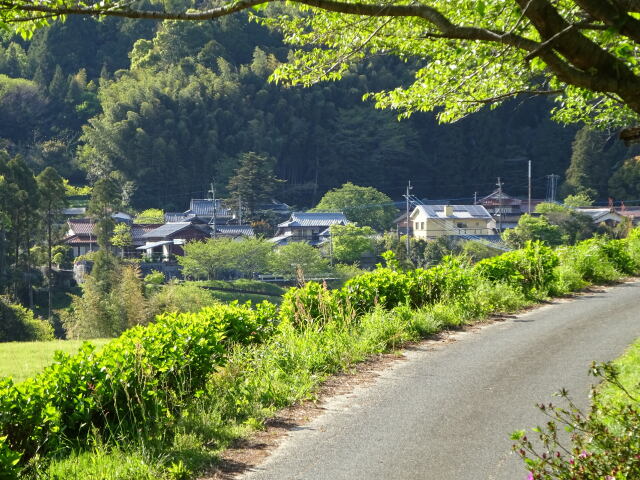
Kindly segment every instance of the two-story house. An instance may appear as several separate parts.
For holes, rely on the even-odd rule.
[[[414,238],[430,240],[445,236],[458,236],[471,235],[475,236],[494,235],[495,222],[487,210],[481,205],[419,205],[409,214]]]
[[[288,220],[279,224],[276,236],[269,240],[279,246],[285,245],[291,242],[302,241],[306,242],[314,246],[318,246],[328,240],[329,236],[329,228],[333,225],[345,225],[349,223],[345,215],[340,212],[294,212]]]

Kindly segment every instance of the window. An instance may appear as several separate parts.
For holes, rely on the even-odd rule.
[[[462,222],[458,222],[457,224],[457,228],[467,228],[467,224]]]

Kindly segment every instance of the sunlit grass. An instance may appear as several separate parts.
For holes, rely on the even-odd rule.
[[[75,353],[84,341],[76,340],[56,340],[47,342],[18,342],[0,343],[0,377],[8,376],[12,377],[14,381],[19,382],[39,372],[46,366],[52,363],[55,351],[59,350],[69,353]],[[99,348],[111,339],[95,339],[89,341]]]

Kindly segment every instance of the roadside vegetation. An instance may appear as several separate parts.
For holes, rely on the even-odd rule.
[[[603,382],[592,389],[590,411],[584,411],[577,407],[566,390],[558,393],[563,402],[560,406],[540,403],[539,407],[549,418],[547,425],[534,428],[530,439],[524,430],[513,433],[513,437],[517,442],[513,449],[524,459],[530,472],[529,480],[569,480],[573,479],[590,480],[615,480],[640,478],[640,386],[640,340],[636,340],[620,358],[611,363],[593,364],[589,373]]]
[[[405,343],[506,312],[512,312],[551,296],[567,294],[595,282],[612,282],[640,271],[640,230],[635,229],[627,239],[615,240],[599,237],[556,250],[539,242],[527,243],[524,248],[473,263],[461,257],[445,257],[438,265],[427,269],[403,270],[392,252],[385,254],[385,266],[349,279],[341,289],[331,290],[315,281],[287,290],[279,307],[270,302],[239,304],[214,304],[193,312],[159,314],[150,324],[132,327],[97,351],[89,342],[76,355],[58,354],[54,363],[37,375],[19,383],[9,378],[0,380],[0,460],[5,478],[81,478],[138,479],[149,478],[188,479],[216,460],[218,454],[234,440],[262,427],[264,420],[281,408],[312,397],[322,380],[374,354],[397,349]]]

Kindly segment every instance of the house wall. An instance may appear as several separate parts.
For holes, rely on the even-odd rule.
[[[492,219],[479,219],[475,218],[463,219],[452,218],[434,219],[430,219],[419,212],[412,220],[413,232],[413,237],[420,239],[435,239],[443,236],[462,235],[491,235],[493,232],[489,225]]]

